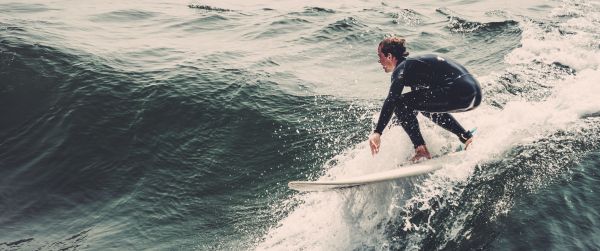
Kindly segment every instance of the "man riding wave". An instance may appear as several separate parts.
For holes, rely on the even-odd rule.
[[[450,59],[436,55],[429,54],[413,57],[406,57],[410,54],[406,51],[405,39],[398,37],[390,37],[381,41],[378,47],[379,62],[386,73],[392,72],[391,79],[391,85],[388,95],[383,104],[375,130],[369,137],[369,142],[372,154],[378,153],[380,146],[380,137],[391,118],[394,112],[399,123],[408,135],[415,149],[415,155],[411,160],[416,161],[422,158],[430,159],[431,157],[420,131],[417,116],[419,112],[440,126],[456,135],[461,142],[465,144],[465,149],[472,143],[473,137],[472,133],[464,129],[450,113],[468,111],[474,109],[481,103],[482,97],[480,85],[468,71],[460,64]],[[404,94],[402,92],[405,86],[411,87],[411,91]]]

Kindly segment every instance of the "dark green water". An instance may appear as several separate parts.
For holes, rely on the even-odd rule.
[[[599,5],[590,1],[534,1],[510,3],[460,1],[411,3],[346,1],[337,3],[264,1],[251,3],[209,2],[185,4],[157,0],[143,3],[5,1],[0,4],[0,250],[404,250],[499,250],[600,249],[596,235],[600,218],[594,196],[597,190],[600,147],[598,112]],[[465,126],[479,128],[478,140],[468,156],[431,175],[333,193],[298,193],[287,189],[288,180],[329,179],[394,168],[412,154],[407,136],[397,126],[386,130],[381,154],[372,159],[365,143],[390,81],[377,62],[376,46],[383,37],[392,34],[406,36],[411,55],[431,52],[449,56],[464,64],[480,81],[485,93],[483,106],[472,112],[456,116]],[[453,137],[423,120],[423,133],[433,154],[442,154],[457,143]]]

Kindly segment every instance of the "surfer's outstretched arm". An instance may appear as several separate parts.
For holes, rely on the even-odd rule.
[[[383,131],[389,122],[395,109],[396,104],[398,103],[401,98],[402,91],[404,87],[404,81],[402,77],[400,77],[393,82],[391,86],[387,97],[382,107],[376,127],[374,131],[375,133],[379,133],[381,135]]]
[[[379,151],[380,143],[380,137],[383,131],[389,122],[393,113],[395,109],[395,105],[401,97],[402,89],[403,91],[404,83],[403,78],[400,77],[393,82],[391,86],[387,97],[382,107],[379,117],[377,125],[374,131],[369,138],[369,143],[372,155],[376,155]]]

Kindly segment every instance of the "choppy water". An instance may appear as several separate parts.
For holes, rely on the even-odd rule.
[[[268,250],[452,250],[486,249],[499,250],[600,249],[599,232],[600,146],[600,85],[600,3],[593,1],[459,1],[395,2],[343,1],[173,2],[158,0],[130,3],[126,1],[9,1],[0,2],[0,250],[213,250],[249,249]],[[387,129],[380,155],[372,159],[365,141],[390,83],[377,62],[376,45],[384,36],[393,34],[405,36],[412,55],[435,52],[462,62],[480,80],[485,93],[484,104],[474,111],[456,116],[467,127],[478,127],[478,142],[466,155],[431,175],[330,193],[295,193],[286,187],[288,180],[330,179],[395,168],[412,154],[408,139],[400,128]],[[423,134],[433,154],[443,154],[456,145],[457,139],[422,119]]]

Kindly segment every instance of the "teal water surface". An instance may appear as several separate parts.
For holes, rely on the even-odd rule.
[[[524,1],[374,2],[354,1],[332,2],[308,1],[206,2],[178,3],[156,0],[137,3],[94,1],[79,2],[59,1],[5,1],[0,4],[0,250],[428,250],[497,250],[600,249],[600,243],[594,238],[600,218],[593,195],[600,188],[597,177],[599,146],[598,103],[599,5],[592,1]],[[298,193],[286,188],[289,180],[333,179],[395,168],[413,153],[406,135],[395,125],[386,130],[380,155],[372,158],[365,143],[390,82],[377,61],[376,51],[379,40],[392,34],[406,37],[410,54],[439,53],[463,63],[480,82],[484,91],[484,103],[473,112],[455,115],[467,127],[478,127],[478,140],[466,157],[431,175],[333,193]],[[457,146],[457,139],[422,119],[421,128],[433,154],[442,154]]]

